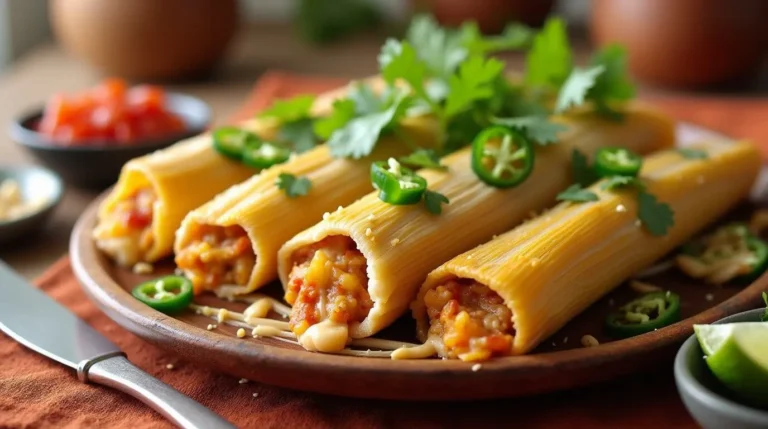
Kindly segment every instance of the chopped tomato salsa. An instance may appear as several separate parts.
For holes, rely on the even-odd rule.
[[[182,133],[185,128],[185,123],[179,116],[165,108],[165,92],[162,88],[146,85],[140,85],[130,88],[121,79],[107,79],[95,87],[81,93],[72,95],[56,94],[49,99],[44,109],[43,115],[37,126],[39,132],[51,138],[55,143],[63,145],[87,145],[97,141],[101,144],[105,143],[126,144]]]

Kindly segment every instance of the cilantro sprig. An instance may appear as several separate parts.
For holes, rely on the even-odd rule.
[[[281,173],[276,180],[277,189],[283,190],[288,197],[293,199],[298,197],[307,195],[311,188],[311,182],[308,178],[303,176],[299,177],[288,173]]]
[[[279,129],[277,137],[280,142],[285,143],[292,147],[295,152],[299,153],[307,151],[313,148],[318,144],[318,140],[314,130],[314,120],[311,114],[311,109],[316,97],[312,95],[301,95],[291,99],[275,101],[271,107],[261,112],[258,117],[267,118],[271,118],[277,121],[279,125]]]
[[[666,235],[668,231],[674,224],[674,212],[668,204],[658,201],[657,197],[649,192],[644,182],[637,177],[614,175],[603,179],[602,190],[609,191],[618,191],[624,189],[632,189],[636,192],[637,204],[637,218],[650,234],[657,236]],[[574,184],[557,196],[558,201],[586,202],[599,200],[599,196],[593,192],[583,188],[595,182],[599,178],[585,155],[576,149],[572,153],[572,173]]]

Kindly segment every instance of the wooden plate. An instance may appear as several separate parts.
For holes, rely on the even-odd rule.
[[[128,291],[139,282],[173,271],[171,260],[157,265],[153,276],[141,276],[115,266],[97,250],[90,238],[101,197],[82,215],[73,232],[70,249],[74,270],[88,295],[113,320],[138,336],[185,359],[237,377],[290,388],[343,396],[408,400],[462,400],[529,395],[575,387],[606,380],[656,365],[667,365],[680,343],[691,334],[693,323],[709,323],[731,314],[760,306],[760,293],[768,287],[768,274],[747,287],[739,286],[712,287],[690,280],[673,269],[648,280],[679,293],[683,300],[683,321],[651,333],[620,341],[612,341],[602,334],[602,321],[612,307],[635,296],[629,287],[622,286],[592,306],[529,355],[496,359],[482,364],[479,370],[470,363],[435,359],[406,361],[309,353],[298,347],[271,339],[237,339],[234,328],[223,325],[212,331],[205,330],[211,319],[189,312],[174,318],[158,312],[132,298]],[[415,341],[413,320],[407,315],[378,337]],[[679,128],[679,145],[703,138],[725,138],[693,125],[682,124]],[[243,310],[244,304],[230,303],[207,294],[196,300],[202,304]],[[580,338],[589,333],[600,340],[600,347],[582,348]],[[282,295],[280,286],[276,284],[266,288],[266,293],[279,299]],[[748,214],[751,203],[729,215],[739,217]],[[764,189],[766,174],[762,174],[755,191]]]

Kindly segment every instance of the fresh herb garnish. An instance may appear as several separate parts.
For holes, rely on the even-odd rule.
[[[495,124],[504,126],[515,129],[527,135],[531,140],[540,145],[545,145],[557,142],[557,134],[562,131],[567,130],[566,126],[561,124],[550,122],[546,117],[537,115],[524,116],[513,118],[491,118],[491,122]]]
[[[547,21],[542,29],[533,39],[533,44],[526,57],[526,66],[525,83],[532,86],[557,88],[565,81],[571,71],[572,63],[572,54],[568,39],[564,22],[556,17]]]
[[[424,201],[427,209],[430,213],[438,215],[442,213],[442,204],[450,204],[449,199],[444,195],[438,192],[432,191],[427,189],[424,194]]]
[[[573,180],[575,183],[585,187],[589,186],[596,181],[598,177],[594,170],[590,165],[587,156],[577,149],[574,149],[572,153],[571,168]]]
[[[596,66],[586,69],[576,67],[568,77],[558,95],[555,110],[556,113],[561,113],[575,106],[583,105],[589,91],[595,84],[600,74],[606,69],[602,66]]]
[[[486,55],[498,52],[524,49],[528,47],[532,41],[536,31],[525,25],[517,23],[513,23],[507,26],[501,34],[497,36],[484,36],[480,31],[476,23],[472,22],[467,22],[461,28],[461,33],[463,44],[468,50],[470,55]]]
[[[668,229],[674,225],[674,213],[668,204],[658,201],[656,197],[644,190],[639,190],[637,195],[638,201],[638,217],[648,231],[655,236],[661,236],[666,235]]]
[[[276,180],[276,186],[280,189],[284,191],[289,198],[294,198],[307,195],[311,187],[311,181],[306,177],[298,177],[292,174],[286,173],[281,173]]]
[[[690,148],[680,148],[676,150],[680,155],[687,159],[708,159],[708,154],[705,150]]]
[[[440,164],[440,160],[436,153],[432,150],[420,149],[407,156],[399,158],[399,162],[411,167],[426,168],[444,170],[448,168]]]
[[[311,109],[315,100],[315,96],[307,95],[301,95],[291,99],[275,101],[273,105],[259,114],[259,117],[266,118],[272,118],[278,121],[280,127],[278,133],[277,139],[282,142],[290,145],[295,152],[300,153],[311,149],[317,145],[318,141],[314,129],[314,121],[311,115]]]
[[[311,109],[316,97],[312,95],[301,95],[290,99],[280,100],[275,101],[270,108],[266,109],[259,114],[259,117],[266,118],[273,118],[282,123],[292,122],[309,117]]]
[[[645,186],[637,177],[625,176],[613,176],[606,178],[605,182],[602,186],[602,190],[614,190],[620,188],[633,187],[639,190],[645,190]]]
[[[337,157],[350,157],[358,159],[368,155],[372,152],[382,133],[387,128],[395,126],[404,115],[407,108],[407,96],[401,95],[390,103],[385,110],[360,116],[350,120],[344,127],[333,132],[327,142],[332,154]]]
[[[577,184],[573,184],[568,188],[564,191],[557,195],[556,199],[559,201],[584,202],[598,201],[599,197],[593,192],[587,189],[583,189],[581,185]]]

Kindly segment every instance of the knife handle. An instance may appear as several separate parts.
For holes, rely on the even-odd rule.
[[[135,366],[121,354],[117,354],[104,359],[87,361],[80,365],[78,372],[80,379],[86,382],[91,382],[114,388],[138,399],[179,426],[186,429],[233,428],[233,425],[209,409],[157,379]]]

